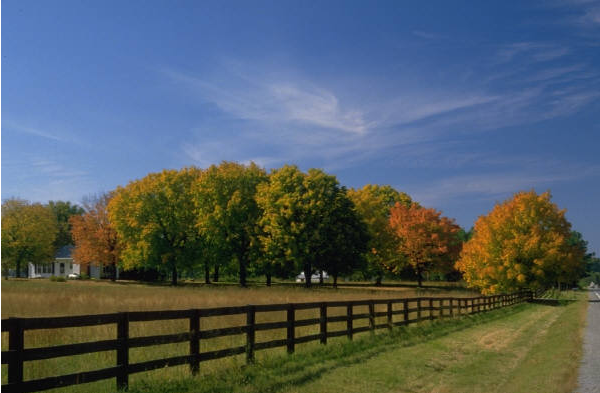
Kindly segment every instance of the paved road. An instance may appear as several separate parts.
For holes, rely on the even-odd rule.
[[[577,393],[600,393],[600,290],[589,291],[590,301],[588,308],[588,315],[587,326],[584,339],[584,355],[581,364]]]

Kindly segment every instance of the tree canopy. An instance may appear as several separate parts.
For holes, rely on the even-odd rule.
[[[177,170],[164,170],[159,173],[152,173],[139,180],[133,181],[124,187],[118,187],[108,205],[110,221],[114,226],[123,244],[122,260],[125,267],[132,268],[138,266],[156,268],[170,273],[173,285],[177,284],[178,275],[182,269],[189,268],[197,264],[202,252],[202,240],[196,227],[197,219],[192,194],[192,185],[198,181],[201,171],[193,167]]]
[[[27,262],[38,263],[51,261],[55,252],[54,244],[58,230],[56,218],[50,209],[38,203],[31,204],[25,200],[15,199],[9,199],[2,203],[1,240],[2,267],[7,276],[9,268],[14,268],[16,272],[16,277],[20,277],[23,264]]]
[[[318,269],[327,271],[334,279],[333,285],[337,287],[337,280],[340,275],[349,274],[363,266],[365,261],[364,257],[367,251],[370,238],[367,226],[358,213],[352,200],[348,198],[346,189],[342,186],[337,192],[328,217],[328,225],[323,228],[325,241],[322,246],[320,256],[315,265]]]
[[[240,284],[245,286],[247,278],[247,269],[252,257],[256,255],[259,249],[257,234],[257,222],[261,214],[255,199],[258,185],[267,181],[267,176],[264,170],[253,163],[246,165],[230,162],[223,162],[219,166],[214,165],[205,170],[193,187],[193,197],[195,208],[197,226],[201,235],[210,249],[212,255],[225,260],[235,259],[238,263]]]
[[[318,169],[311,169],[305,174],[296,166],[287,165],[271,172],[268,183],[261,184],[258,189],[257,202],[263,213],[260,222],[262,233],[260,237],[263,250],[272,261],[280,265],[294,265],[298,269],[303,269],[306,278],[305,285],[311,286],[310,277],[316,266],[324,266],[324,261],[329,252],[332,232],[328,232],[336,221],[336,205],[343,209],[338,199],[343,192],[336,178]]]
[[[64,246],[71,245],[73,244],[73,239],[71,235],[71,228],[70,218],[74,216],[79,216],[84,213],[84,209],[79,206],[68,201],[48,201],[47,207],[52,211],[56,218],[58,232],[54,244],[55,250],[57,250]]]
[[[398,240],[398,250],[415,270],[418,277],[418,286],[422,286],[422,273],[433,270],[445,272],[450,271],[452,264],[458,255],[462,243],[458,235],[460,227],[454,223],[454,220],[441,216],[441,212],[431,208],[423,208],[416,204],[408,206],[398,203],[391,209],[390,220],[390,225]],[[389,267],[393,270],[400,270],[403,265],[397,265],[394,260]]]
[[[402,257],[398,250],[397,239],[390,226],[390,210],[397,202],[407,207],[413,204],[412,199],[406,193],[400,192],[388,185],[373,185],[369,184],[359,189],[350,189],[347,194],[353,202],[359,215],[366,225],[369,235],[368,251],[365,256],[368,263],[365,274],[376,277],[377,284],[381,284],[383,273],[390,266],[400,266]]]
[[[469,286],[479,289],[486,293],[510,292],[524,287],[542,288],[560,281],[572,281],[577,274],[583,261],[584,252],[571,237],[570,223],[565,219],[565,211],[560,209],[553,203],[549,192],[538,195],[535,191],[517,193],[511,198],[495,206],[488,215],[479,217],[475,224],[473,237],[464,245],[460,259],[456,264]]]
[[[116,270],[121,251],[121,245],[119,241],[117,232],[109,220],[108,211],[108,204],[111,198],[111,194],[103,194],[93,198],[84,204],[85,208],[85,213],[81,215],[75,215],[70,218],[70,222],[72,229],[72,236],[75,247],[73,251],[73,256],[74,262],[84,266],[112,266],[112,280],[116,280]]]

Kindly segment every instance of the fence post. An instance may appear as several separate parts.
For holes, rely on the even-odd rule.
[[[119,342],[117,352],[117,364],[120,368],[117,377],[117,389],[123,390],[127,390],[128,386],[128,376],[129,354],[129,347],[128,343],[129,333],[129,320],[127,312],[120,312],[118,316],[117,329],[117,339]]]
[[[327,305],[324,301],[320,307],[320,333],[321,335],[320,340],[321,344],[326,344],[327,342]]]
[[[200,314],[198,309],[191,309],[190,312],[190,318],[189,322],[190,332],[190,341],[189,345],[190,363],[190,370],[193,375],[196,375],[199,371],[199,346],[200,348],[199,342],[200,336],[199,332],[200,328]]]
[[[15,351],[9,361],[8,366],[8,383],[15,383],[15,391],[20,391],[20,383],[23,382],[23,361],[22,352],[24,348],[24,333],[20,318],[9,318],[10,327],[9,334],[9,351]]]
[[[387,322],[389,330],[392,330],[393,328],[393,313],[392,315],[393,309],[393,304],[391,300],[387,302]]]
[[[408,300],[404,300],[403,303],[403,314],[405,325],[408,325],[409,317],[409,304]]]
[[[449,300],[450,305],[449,303],[450,309],[450,317],[453,317],[454,313],[454,307],[453,300],[455,299],[451,298]]]
[[[429,298],[429,319],[432,320],[434,319],[433,310],[433,299],[431,298]]]
[[[349,302],[347,306],[347,335],[349,340],[352,340],[353,336],[353,307],[352,302]]]
[[[368,305],[369,311],[369,327],[371,332],[374,332],[375,328],[375,310],[374,301],[372,300],[370,300]]]
[[[295,346],[295,315],[294,304],[289,303],[287,310],[287,352],[290,354],[294,352]]]
[[[421,313],[422,315],[421,306],[421,298],[418,298],[417,301],[417,322],[420,322],[421,320]]]
[[[254,360],[255,333],[255,306],[251,305],[247,305],[246,340],[246,359],[247,363],[252,363]]]

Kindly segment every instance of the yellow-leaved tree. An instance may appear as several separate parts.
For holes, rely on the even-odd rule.
[[[479,217],[475,224],[473,237],[464,245],[460,258],[455,267],[459,270],[470,287],[477,288],[486,294],[509,292],[524,288],[544,288],[558,282],[567,282],[575,279],[581,270],[578,265],[584,262],[581,250],[570,242],[570,224],[565,217],[565,211],[560,209],[553,203],[549,192],[538,195],[534,190],[527,192],[519,192],[510,199],[496,205],[488,215]]]
[[[178,170],[164,170],[159,173],[152,173],[139,180],[133,181],[126,186],[117,188],[108,204],[109,220],[117,232],[123,248],[121,255],[121,259],[126,269],[140,266],[153,268],[171,274],[172,285],[176,285],[178,276],[182,270],[192,268],[201,261],[203,248],[202,239],[196,227],[197,218],[192,196],[192,185],[199,180],[201,169],[191,167]]]
[[[1,238],[2,269],[7,277],[9,269],[15,269],[16,277],[20,277],[24,266],[28,262],[37,263],[50,261],[54,254],[54,243],[58,231],[56,218],[50,209],[38,203],[31,204],[26,201],[18,199],[9,199],[2,203]]]

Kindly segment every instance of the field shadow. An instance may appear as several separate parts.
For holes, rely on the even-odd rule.
[[[529,300],[529,303],[549,306],[556,307],[563,307],[573,303],[577,301],[577,300],[562,299],[540,298],[535,298],[531,300]]]
[[[476,326],[492,322],[523,311],[527,307],[518,305],[509,309],[499,310],[495,312],[449,319],[432,321],[413,326],[394,329],[391,333],[372,336],[357,337],[355,341],[343,343],[333,348],[324,347],[308,352],[300,352],[288,357],[271,359],[247,368],[247,373],[251,375],[246,381],[246,386],[253,385],[252,392],[275,392],[284,391],[293,387],[300,388],[338,369],[365,362],[373,358],[394,350],[411,347],[461,331]],[[220,391],[214,384],[211,390]]]

